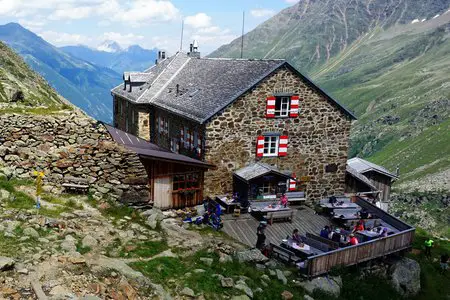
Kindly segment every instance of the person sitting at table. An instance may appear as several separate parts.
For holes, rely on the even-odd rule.
[[[330,229],[331,228],[327,225],[321,230],[320,235],[320,236],[324,238],[329,239]]]
[[[288,204],[288,198],[285,193],[282,193],[281,197],[280,198],[280,205],[286,208]]]
[[[350,239],[349,241],[350,245],[355,245],[359,244],[359,242],[355,235],[353,233],[349,235]]]
[[[365,230],[364,224],[363,220],[359,220],[355,227],[354,228],[352,232],[363,231]]]
[[[331,206],[335,206],[335,205],[337,202],[337,198],[335,196],[331,196],[330,198],[329,196],[329,203],[333,205]]]
[[[339,243],[340,243],[342,239],[341,231],[338,227],[334,232],[331,233],[331,240],[336,242]]]
[[[380,235],[378,236],[381,237],[387,237],[388,235],[388,230],[385,226],[385,229],[384,227]]]
[[[364,208],[358,213],[360,218],[363,219],[367,219],[371,217],[370,213]]]
[[[303,242],[303,241],[299,233],[299,230],[298,229],[294,229],[292,236],[292,240],[298,244],[304,243]]]
[[[261,221],[257,229],[257,237],[256,248],[261,250],[264,248],[266,237],[265,233],[265,229],[267,225],[267,222],[265,221]]]
[[[215,212],[217,216],[223,215],[222,214],[222,210],[221,205],[217,203],[216,206],[216,210]]]

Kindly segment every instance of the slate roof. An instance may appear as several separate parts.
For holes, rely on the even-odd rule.
[[[347,165],[356,170],[358,173],[363,174],[370,171],[374,171],[395,179],[398,179],[398,176],[388,171],[388,170],[381,166],[375,164],[363,159],[356,157],[347,161]]]
[[[205,58],[191,58],[186,53],[178,52],[177,54],[159,63],[155,66],[145,71],[152,74],[143,86],[132,89],[132,93],[123,89],[123,84],[113,89],[112,93],[126,98],[136,103],[151,104],[203,124],[239,97],[282,66],[286,66],[297,74],[309,85],[320,93],[352,119],[356,119],[356,117],[325,92],[318,87],[284,60],[231,59]]]
[[[171,161],[177,163],[197,166],[210,169],[216,167],[208,163],[185,156],[180,154],[174,153],[138,137],[115,128],[106,124],[104,124],[114,141],[124,146],[129,150],[134,152],[141,156],[146,157],[167,161]]]
[[[249,165],[234,172],[235,175],[246,181],[248,181],[259,177],[267,174],[274,173],[287,178],[285,179],[291,178],[291,172],[289,171],[281,171],[276,168],[276,167],[263,163],[258,162]]]
[[[367,177],[360,173],[355,169],[347,165],[346,168],[346,172],[347,172],[356,179],[365,184],[373,191],[376,191],[377,189],[371,182]]]

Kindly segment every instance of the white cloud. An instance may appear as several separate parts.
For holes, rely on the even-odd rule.
[[[212,23],[211,21],[212,21],[211,17],[204,13],[198,13],[195,15],[186,17],[185,20],[185,24],[192,27],[193,28],[201,28],[210,27]]]
[[[45,18],[41,16],[37,16],[33,19],[19,19],[19,23],[24,27],[32,31],[40,31],[40,30],[46,23]]]
[[[92,38],[83,35],[77,34],[73,34],[51,31],[44,31],[40,33],[38,33],[43,39],[56,46],[74,45],[79,44],[89,45],[92,44]]]
[[[250,14],[254,17],[260,18],[261,17],[266,17],[271,16],[275,14],[275,11],[268,9],[254,9],[250,11]]]
[[[49,19],[53,20],[57,20],[78,19],[83,19],[88,17],[94,12],[94,8],[92,7],[84,6],[86,7],[74,7],[70,6],[68,7],[55,10],[49,17]]]
[[[135,27],[157,22],[163,22],[170,21],[174,20],[178,18],[180,14],[178,9],[169,1],[161,0],[136,0],[128,7],[122,8],[117,11],[112,20],[120,20]]]
[[[290,4],[294,4],[300,1],[298,0],[285,0],[286,3]]]

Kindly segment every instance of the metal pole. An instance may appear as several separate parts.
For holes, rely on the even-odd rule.
[[[243,11],[242,27],[241,44],[241,56],[239,57],[243,58],[243,54],[244,42],[244,34],[245,18],[245,11]]]

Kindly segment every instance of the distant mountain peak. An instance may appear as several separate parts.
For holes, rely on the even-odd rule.
[[[112,53],[114,53],[123,51],[122,47],[116,42],[111,40],[106,40],[97,47],[97,50]]]

